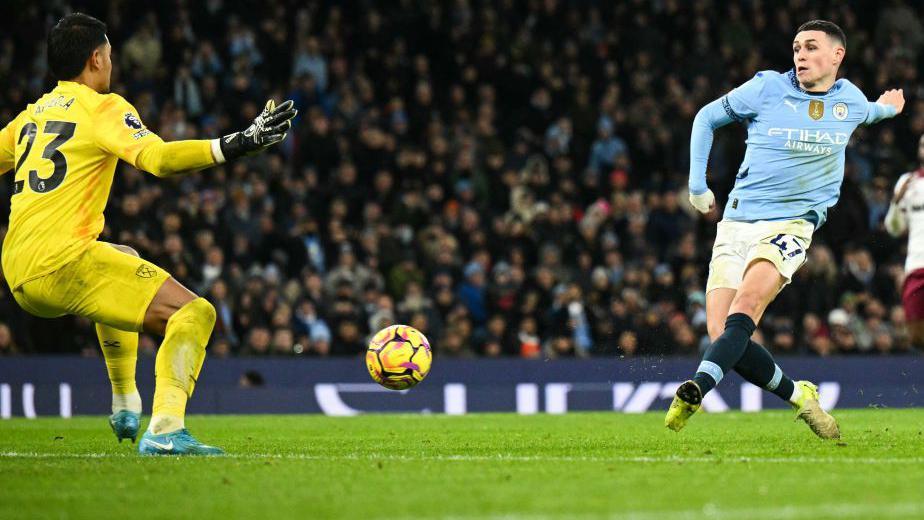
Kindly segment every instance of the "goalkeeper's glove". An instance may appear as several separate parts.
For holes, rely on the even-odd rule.
[[[708,213],[711,210],[715,203],[715,198],[713,193],[709,188],[703,193],[696,195],[691,192],[689,196],[689,200],[691,204],[695,209],[704,214]]]
[[[272,145],[284,140],[291,125],[291,119],[298,113],[293,107],[293,101],[288,100],[278,106],[270,99],[266,104],[264,109],[247,129],[227,135],[212,142],[212,148],[213,154],[219,163],[258,153]]]

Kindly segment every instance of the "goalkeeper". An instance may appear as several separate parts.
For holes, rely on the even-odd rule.
[[[290,100],[276,107],[271,100],[246,130],[215,139],[166,142],[145,127],[134,107],[119,95],[110,92],[111,48],[103,21],[76,12],[61,19],[50,32],[47,44],[49,70],[60,80],[56,87],[24,110],[0,132],[0,173],[12,170],[15,177],[8,232],[2,246],[2,268],[18,305],[35,316],[50,318],[70,314],[94,321],[112,386],[113,397],[110,424],[118,439],[137,439],[142,405],[134,380],[139,331],[164,336],[156,357],[154,398],[151,422],[138,447],[141,454],[221,455],[221,449],[198,442],[184,427],[185,408],[200,372],[215,319],[214,307],[129,247],[97,241],[104,226],[104,211],[119,159],[159,177],[168,177],[209,167],[259,152],[283,140],[296,113]]]

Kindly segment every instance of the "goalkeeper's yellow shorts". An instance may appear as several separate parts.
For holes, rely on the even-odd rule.
[[[719,222],[707,281],[707,293],[713,289],[724,288],[738,289],[747,268],[756,260],[766,260],[772,263],[785,280],[783,286],[788,285],[796,271],[806,262],[808,249],[811,243],[814,227],[812,223],[804,219],[781,221],[763,221],[749,222],[723,221]]]
[[[13,291],[14,297],[22,308],[33,315],[45,318],[53,318],[69,314],[78,316],[125,331],[141,331],[145,314],[151,302],[162,285],[171,275],[151,262],[118,250],[110,244],[103,242],[94,242],[79,256],[59,269],[42,277],[28,281]]]

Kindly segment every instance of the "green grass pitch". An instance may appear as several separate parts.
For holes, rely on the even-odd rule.
[[[219,458],[144,458],[136,455],[132,443],[117,444],[103,417],[0,421],[0,518],[175,518],[218,519],[337,518],[360,519],[433,518],[482,519],[663,519],[924,518],[924,410],[837,410],[843,435],[841,441],[819,441],[790,412],[699,414],[681,435],[665,430],[662,414],[573,413],[561,416],[490,414],[459,416],[369,415],[351,418],[312,416],[193,416],[186,423],[204,441],[224,447],[230,455]]]

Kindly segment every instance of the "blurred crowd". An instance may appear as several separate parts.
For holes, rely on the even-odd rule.
[[[707,344],[703,291],[718,214],[701,217],[686,202],[690,126],[698,109],[764,69],[789,70],[794,29],[807,19],[830,18],[845,30],[849,44],[843,72],[873,100],[886,88],[904,88],[908,102],[901,118],[854,133],[840,202],[810,247],[808,262],[770,308],[754,338],[775,352],[826,355],[911,352],[899,298],[905,244],[884,234],[882,220],[897,176],[918,166],[917,139],[924,131],[924,96],[916,76],[924,65],[923,5],[867,1],[604,1],[509,0],[399,1],[387,7],[371,1],[326,2],[174,0],[143,5],[120,1],[17,3],[0,8],[11,23],[0,37],[0,121],[6,122],[52,85],[44,63],[44,34],[70,5],[107,22],[115,63],[112,87],[135,105],[146,124],[166,140],[216,137],[245,127],[268,98],[294,100],[300,112],[287,141],[271,153],[168,182],[119,164],[100,240],[129,245],[213,303],[219,313],[209,355],[337,356],[359,354],[374,331],[396,322],[414,325],[428,336],[438,357],[507,356],[550,358],[577,356],[694,355]],[[0,287],[0,352],[98,352],[92,324],[80,319],[39,320],[18,309],[5,282]],[[744,150],[744,128],[733,126],[717,131],[709,171],[710,184],[723,205]],[[0,235],[5,234],[12,175],[5,175],[0,190]],[[158,338],[143,336],[142,351],[153,352]]]

